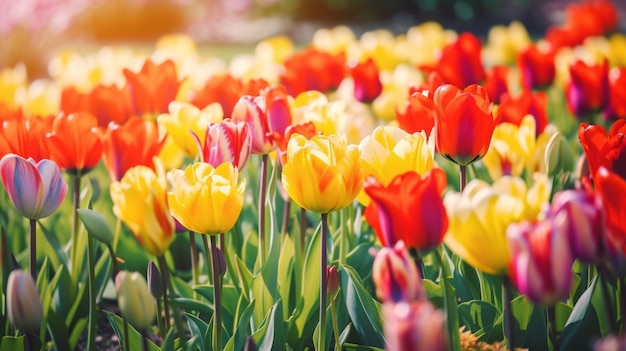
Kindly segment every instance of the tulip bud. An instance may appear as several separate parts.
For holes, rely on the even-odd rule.
[[[20,270],[13,270],[9,276],[7,285],[7,302],[8,316],[11,323],[17,328],[26,333],[36,334],[39,333],[43,319],[43,308],[34,282],[30,275]]]
[[[161,298],[164,294],[164,290],[162,278],[159,269],[153,261],[150,261],[148,265],[147,274],[147,278],[149,290],[152,295],[156,298]]]
[[[257,351],[258,349],[252,337],[246,337],[244,347],[244,351]]]
[[[547,173],[551,176],[555,176],[561,173],[573,170],[575,165],[574,154],[567,140],[559,133],[554,133],[547,143],[544,155]]]
[[[402,301],[409,302],[419,300],[426,297],[421,284],[421,276],[403,241],[399,241],[394,248],[384,247],[377,253],[374,260],[372,278],[376,287],[376,291],[379,298],[384,302],[398,302]]]
[[[121,271],[116,278],[116,283],[118,298],[118,304],[121,312],[124,318],[135,327],[140,330],[150,327],[156,315],[156,310],[154,301],[151,295],[146,281],[141,274],[135,272]]]
[[[440,311],[433,307],[429,301],[426,300],[417,302],[402,302],[383,305],[384,331],[387,350],[402,351],[425,350],[432,351],[447,350],[447,343],[445,331],[444,315]]]
[[[562,230],[566,233],[570,248],[574,257],[586,263],[597,263],[604,258],[607,252],[607,239],[606,214],[600,197],[595,193],[582,190],[567,190],[558,193],[554,196],[550,211],[554,217],[563,216],[562,220],[557,221],[563,225]]]
[[[335,266],[328,266],[327,269],[327,290],[328,294],[331,298],[332,300],[337,293],[339,289],[339,283],[337,271]]]
[[[567,235],[560,229],[564,227],[565,216],[550,217],[540,222],[533,223],[529,222],[522,222],[509,225],[507,229],[507,240],[511,255],[509,263],[509,273],[511,281],[520,293],[525,295],[535,303],[550,305],[568,296],[572,280],[571,268],[574,260],[567,241]]]
[[[227,266],[225,258],[222,251],[219,247],[216,247],[213,252],[217,254],[218,272],[220,276],[224,276],[226,272],[227,268]]]

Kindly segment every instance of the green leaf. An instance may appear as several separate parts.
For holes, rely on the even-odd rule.
[[[246,338],[250,333],[248,332],[252,316],[254,309],[255,300],[253,299],[250,303],[244,310],[239,318],[235,331],[233,335],[229,340],[226,345],[224,351],[229,351],[240,350],[244,348]]]
[[[342,350],[345,351],[384,351],[384,349],[370,346],[359,345],[348,343],[342,345]]]
[[[284,348],[285,340],[285,328],[280,317],[282,305],[281,301],[279,299],[270,309],[262,322],[260,327],[252,336],[253,339],[259,351],[270,351],[274,349],[279,349]],[[278,318],[275,317],[279,314]]]
[[[593,336],[600,336],[600,327],[597,313],[591,302],[594,289],[597,284],[597,277],[578,300],[572,311],[560,336],[557,341],[557,345],[556,349],[564,351],[571,350],[580,350],[586,346],[590,350],[589,342]]]
[[[295,324],[299,335],[297,335],[298,340],[291,340],[290,344],[301,343],[310,338],[317,323],[316,316],[318,311],[319,301],[320,279],[321,273],[320,269],[321,245],[321,227],[319,224],[310,241],[305,258],[304,267],[304,274],[302,274],[301,288],[302,296],[302,303],[298,302],[298,305],[302,307],[296,317]]]
[[[120,343],[123,343],[125,337],[123,332],[124,328],[122,318],[115,314],[108,311],[104,311],[104,312],[120,341]],[[130,350],[143,350],[143,340],[144,336],[139,333],[129,322],[128,325],[128,332],[129,346]],[[156,345],[150,340],[147,340],[148,348],[149,351],[160,351],[160,348]]]
[[[5,336],[0,339],[0,351],[8,351],[23,350],[24,348],[24,336],[22,335],[17,337],[9,336]]]
[[[347,309],[352,323],[359,336],[366,344],[384,348],[384,341],[382,327],[381,306],[363,286],[357,272],[351,267],[347,265],[342,265],[341,282],[342,292],[347,305]]]
[[[460,337],[458,332],[459,328],[458,313],[456,298],[456,293],[451,281],[453,277],[451,270],[454,267],[441,245],[437,250],[432,252],[439,261],[442,271],[442,278],[439,285],[443,288],[444,303],[448,334],[450,338],[450,345],[452,350],[456,351],[460,349]]]
[[[70,350],[74,349],[70,346],[68,331],[63,318],[55,310],[49,309],[47,313],[47,326],[52,340],[55,346],[59,350]]]
[[[432,281],[428,279],[423,279],[422,284],[430,301],[434,304],[437,308],[442,309],[444,308],[444,299],[443,290],[441,286]]]
[[[209,331],[209,325],[205,322],[194,315],[189,313],[185,313],[191,335],[197,336],[199,345],[201,351],[210,350],[212,345],[211,343],[212,335]]]
[[[278,264],[277,283],[278,292],[283,302],[283,320],[288,320],[291,307],[294,303],[292,304],[290,299],[291,293],[293,274],[295,249],[291,237],[287,235],[285,235],[283,240]]]
[[[107,245],[111,245],[113,240],[113,234],[111,228],[109,224],[103,215],[93,210],[85,208],[81,208],[76,210],[79,217],[83,223],[89,235],[91,235],[95,238]]]
[[[500,314],[500,313],[496,307],[489,303],[481,300],[473,300],[468,302],[462,303],[458,306],[459,312],[459,322],[464,325],[468,326],[472,333],[479,337],[492,330]]]

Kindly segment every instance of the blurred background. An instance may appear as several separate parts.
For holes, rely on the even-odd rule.
[[[491,25],[508,24],[514,20],[522,21],[533,38],[542,36],[549,25],[557,24],[562,20],[566,5],[574,0],[327,0],[0,0],[0,67],[13,65],[18,62],[25,62],[30,77],[45,74],[45,64],[53,51],[67,48],[78,49],[113,44],[152,44],[156,38],[169,33],[187,33],[199,44],[214,47],[249,47],[265,37],[286,33],[297,43],[308,43],[317,28],[348,24],[357,35],[369,30],[384,28],[396,34],[402,33],[412,26],[428,21],[437,21],[447,28],[459,31],[471,31],[484,39]],[[626,12],[626,0],[614,0],[622,19]]]

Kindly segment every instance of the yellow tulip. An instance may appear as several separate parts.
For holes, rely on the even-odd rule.
[[[388,186],[395,177],[410,171],[423,175],[434,167],[434,143],[429,143],[425,132],[410,134],[397,127],[383,126],[375,129],[371,135],[364,138],[359,145],[363,164],[362,163],[364,177],[374,176],[382,186]],[[362,190],[357,198],[365,206],[369,205],[370,199]]]
[[[519,52],[525,49],[531,42],[530,36],[523,24],[517,21],[513,21],[507,26],[500,25],[492,27],[488,34],[488,41],[484,48],[483,56],[485,57],[486,61],[493,65],[502,64],[514,64]]]
[[[188,103],[175,101],[169,104],[169,113],[158,116],[158,123],[167,130],[168,134],[181,149],[190,157],[195,157],[200,151],[197,143],[192,134],[192,132],[197,135],[200,140],[204,140],[204,135],[210,122],[220,122],[223,118],[223,112],[221,106],[217,103],[210,104],[202,110]]]
[[[482,161],[486,168],[491,178],[495,180],[507,175],[520,176],[534,151],[536,140],[535,136],[536,132],[534,116],[529,115],[524,118],[519,126],[511,123],[501,123],[495,127],[490,146]]]
[[[143,247],[149,252],[157,257],[162,255],[167,250],[174,238],[175,225],[167,204],[167,182],[162,165],[156,162],[157,173],[145,166],[135,166],[128,170],[120,181],[111,184],[110,192],[113,203],[113,213],[125,223]]]
[[[196,232],[211,235],[217,235],[229,231],[235,224],[243,207],[245,180],[238,181],[238,170],[229,162],[222,163],[216,168],[207,163],[198,162],[189,166],[184,170],[174,169],[169,174],[169,179],[173,189],[168,194],[168,200],[172,214],[183,226]]]
[[[289,141],[287,151],[287,161],[283,169],[282,182],[285,189],[292,200],[300,206],[310,211],[320,213],[326,213],[344,208],[351,203],[362,189],[363,181],[363,175],[360,159],[360,152],[356,145],[347,145],[345,138],[338,135],[325,136],[321,135],[315,136],[309,140],[302,135],[296,134]]]
[[[549,200],[549,187],[546,176],[537,178],[533,186],[529,191],[522,179],[515,177],[502,177],[491,186],[482,180],[476,179],[471,181],[462,193],[451,192],[446,195],[444,201],[450,221],[444,242],[455,254],[477,269],[486,273],[497,275],[506,273],[509,259],[509,253],[506,238],[506,230],[509,224],[527,220],[536,220],[541,206]]]

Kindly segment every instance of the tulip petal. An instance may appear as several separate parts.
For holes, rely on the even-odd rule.
[[[20,156],[13,154],[9,154],[4,156],[0,162],[0,170],[3,183],[12,202],[19,213],[23,216],[32,219],[38,218],[43,199],[43,192],[41,178],[35,163],[31,158],[27,160]]]

